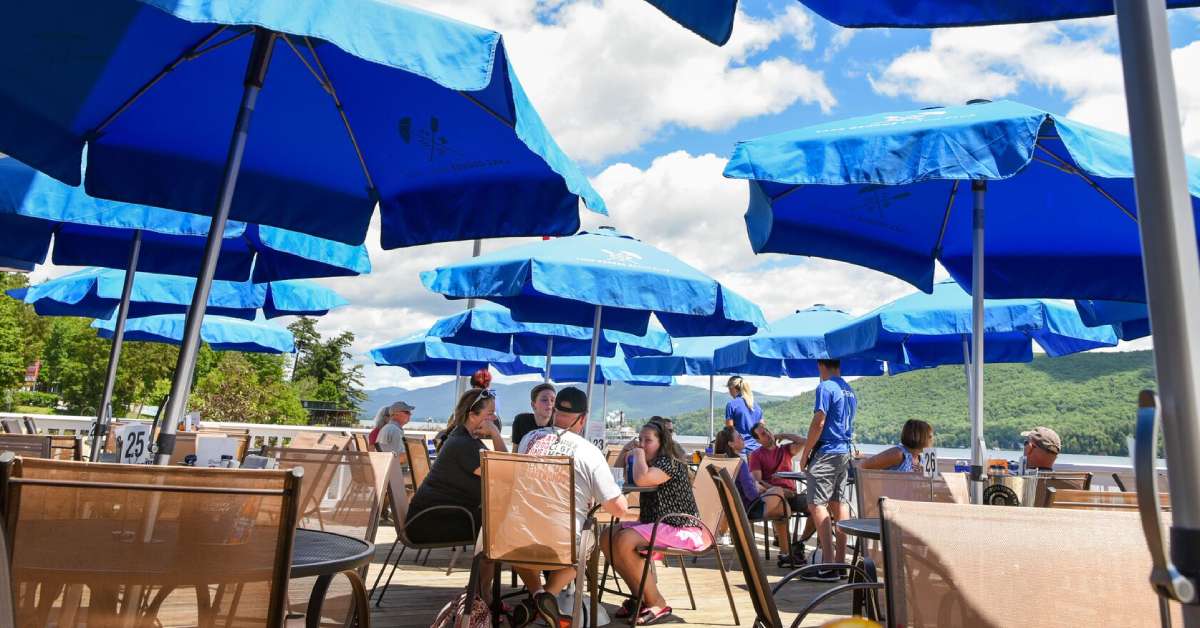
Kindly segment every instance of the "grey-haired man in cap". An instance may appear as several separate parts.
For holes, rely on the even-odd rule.
[[[1055,431],[1047,427],[1035,427],[1034,429],[1020,433],[1025,439],[1024,452],[1027,470],[1052,471],[1056,459],[1061,450],[1061,439]]]
[[[381,427],[376,440],[376,444],[382,452],[404,452],[404,432],[403,428],[411,419],[414,407],[402,401],[398,401],[388,406],[386,410],[389,420]]]

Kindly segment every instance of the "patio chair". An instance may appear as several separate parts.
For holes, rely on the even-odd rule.
[[[52,437],[28,434],[0,434],[0,452],[12,452],[16,455],[31,458],[50,458],[52,451]]]
[[[201,438],[231,438],[223,432],[205,430],[197,432],[178,432],[176,436],[175,445],[168,463],[174,465],[185,463],[187,456],[197,454],[197,441]],[[248,437],[238,444],[237,451],[242,455],[233,454],[239,461],[243,459],[248,441]],[[196,466],[208,466],[202,461],[196,460]]]
[[[1137,512],[1137,492],[1091,491],[1084,491],[1068,489],[1058,489],[1050,487],[1047,495],[1046,508],[1089,510],[1111,510]],[[1160,492],[1159,497],[1161,510],[1171,511],[1170,493]]]
[[[912,627],[1037,625],[1042,627],[1115,626],[1160,626],[1159,599],[1146,580],[1152,566],[1137,513],[1082,511],[1042,508],[1003,508],[963,504],[925,503],[886,499],[880,505],[886,576],[887,625]]]
[[[352,441],[357,451],[368,452],[375,450],[370,445],[366,434],[358,433],[357,432],[352,434],[353,441]]]
[[[25,433],[32,434],[40,434],[42,432],[35,418],[31,416],[24,416],[22,419],[25,429]]]
[[[860,567],[843,564],[824,563],[808,565],[787,573],[774,587],[770,586],[763,567],[762,561],[753,541],[752,529],[733,479],[727,469],[710,466],[706,470],[713,481],[723,510],[725,520],[729,522],[729,531],[756,614],[754,625],[769,628],[782,628],[782,622],[774,597],[783,587],[809,572],[830,569],[851,572],[859,581],[833,587],[821,593],[802,609],[791,626],[799,626],[807,616],[827,600],[845,592],[878,590],[884,587]],[[869,606],[869,616],[875,617],[874,606]],[[867,566],[873,573],[873,565],[867,562]]]
[[[18,418],[0,418],[0,429],[6,434],[22,434],[26,433],[25,427],[23,421]]]
[[[917,473],[896,471],[876,470],[856,468],[856,495],[858,518],[878,518],[878,502],[881,497],[910,501],[953,503],[967,503],[969,499],[969,491],[965,473],[937,473],[931,478]]]
[[[327,432],[304,431],[297,434],[288,443],[287,447],[299,449],[343,449],[347,447],[350,441],[349,437]]]
[[[0,485],[17,621],[19,626],[218,625],[243,627],[283,626],[301,472],[155,467],[17,458],[8,453],[0,455]]]
[[[498,593],[500,564],[546,571],[573,567],[577,569],[577,590],[573,612],[573,625],[581,626],[584,587],[580,586],[588,557],[594,547],[594,521],[586,522],[583,533],[577,538],[575,523],[575,481],[574,466],[569,456],[538,456],[481,450],[480,468],[483,499],[481,545],[476,555],[468,588],[471,595],[477,590],[480,558],[487,558],[495,563],[494,588]]]
[[[279,469],[299,467],[304,469],[305,481],[300,502],[298,519],[300,527],[329,531],[373,542],[380,509],[384,507],[383,499],[387,475],[386,466],[391,464],[392,456],[386,453],[319,449],[298,449],[290,447],[269,447],[263,452],[265,457],[272,458]],[[341,485],[334,484],[340,477],[349,480]],[[331,486],[338,493],[330,497]]]
[[[1090,489],[1093,476],[1092,472],[1069,472],[1054,471],[1039,473],[1036,477],[1036,483],[1034,507],[1046,507],[1048,488],[1080,490],[1086,491]]]
[[[51,440],[51,456],[53,459],[83,461],[83,437],[78,435],[57,434],[48,436]]]
[[[1111,475],[1115,483],[1120,491],[1132,492],[1136,490],[1135,474],[1132,471],[1128,472],[1113,472]],[[1164,493],[1169,492],[1167,473],[1159,470],[1156,475],[1158,490]]]
[[[407,435],[403,438],[405,451],[407,456],[410,473],[411,488],[414,494],[429,473],[431,465],[425,438],[421,436],[411,436]]]
[[[375,597],[375,591],[380,591],[374,605],[379,607],[394,576],[405,549],[427,550],[446,548],[457,548],[474,544],[476,539],[473,537],[438,543],[418,543],[411,540],[406,533],[408,525],[432,512],[444,511],[460,515],[470,522],[470,529],[476,529],[476,521],[473,513],[467,509],[459,506],[444,505],[431,507],[415,516],[411,521],[407,518],[409,505],[408,492],[402,470],[394,464],[388,476],[388,488],[387,495],[392,511],[392,523],[395,529],[396,537],[372,586],[370,595]],[[391,570],[381,590],[379,583],[390,562]],[[455,556],[451,558],[452,569]],[[401,551],[396,553],[398,547]]]

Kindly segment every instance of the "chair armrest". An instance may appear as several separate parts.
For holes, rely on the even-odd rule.
[[[828,570],[839,571],[845,570],[850,571],[857,575],[865,582],[875,582],[877,578],[877,571],[871,558],[863,556],[863,568],[845,563],[821,563],[805,565],[788,573],[777,583],[773,586],[771,592],[774,597],[785,585],[806,574],[813,571],[824,571]]]
[[[823,592],[817,596],[802,609],[792,623],[790,628],[797,628],[810,613],[827,600],[837,595],[848,591],[865,590],[884,590],[885,584],[878,582],[859,582],[857,583],[850,583],[837,586]]]
[[[774,498],[780,500],[784,507],[784,514],[782,520],[787,520],[791,518],[792,514],[790,508],[790,504],[787,498],[781,495],[772,493],[763,493],[753,500],[745,510],[749,512],[755,504],[764,503],[764,518],[757,521],[775,520],[773,519],[767,519],[765,515],[765,502],[767,498]]]

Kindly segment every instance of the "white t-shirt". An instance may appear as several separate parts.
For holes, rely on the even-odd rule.
[[[404,453],[404,432],[403,428],[393,421],[389,421],[380,430],[377,436],[376,443],[381,450],[385,452],[395,452]]]
[[[518,453],[535,455],[568,456],[572,458],[575,477],[575,530],[579,532],[592,504],[601,504],[620,496],[622,492],[614,479],[605,457],[593,444],[577,434],[551,427],[544,427],[529,433],[518,446]]]

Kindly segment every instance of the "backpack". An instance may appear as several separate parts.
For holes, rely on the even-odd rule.
[[[432,623],[430,628],[458,628],[462,625],[466,628],[491,628],[491,614],[489,609],[482,599],[477,596],[468,596],[468,592],[463,592],[447,603],[439,612]],[[472,598],[470,612],[467,613],[468,597]]]

